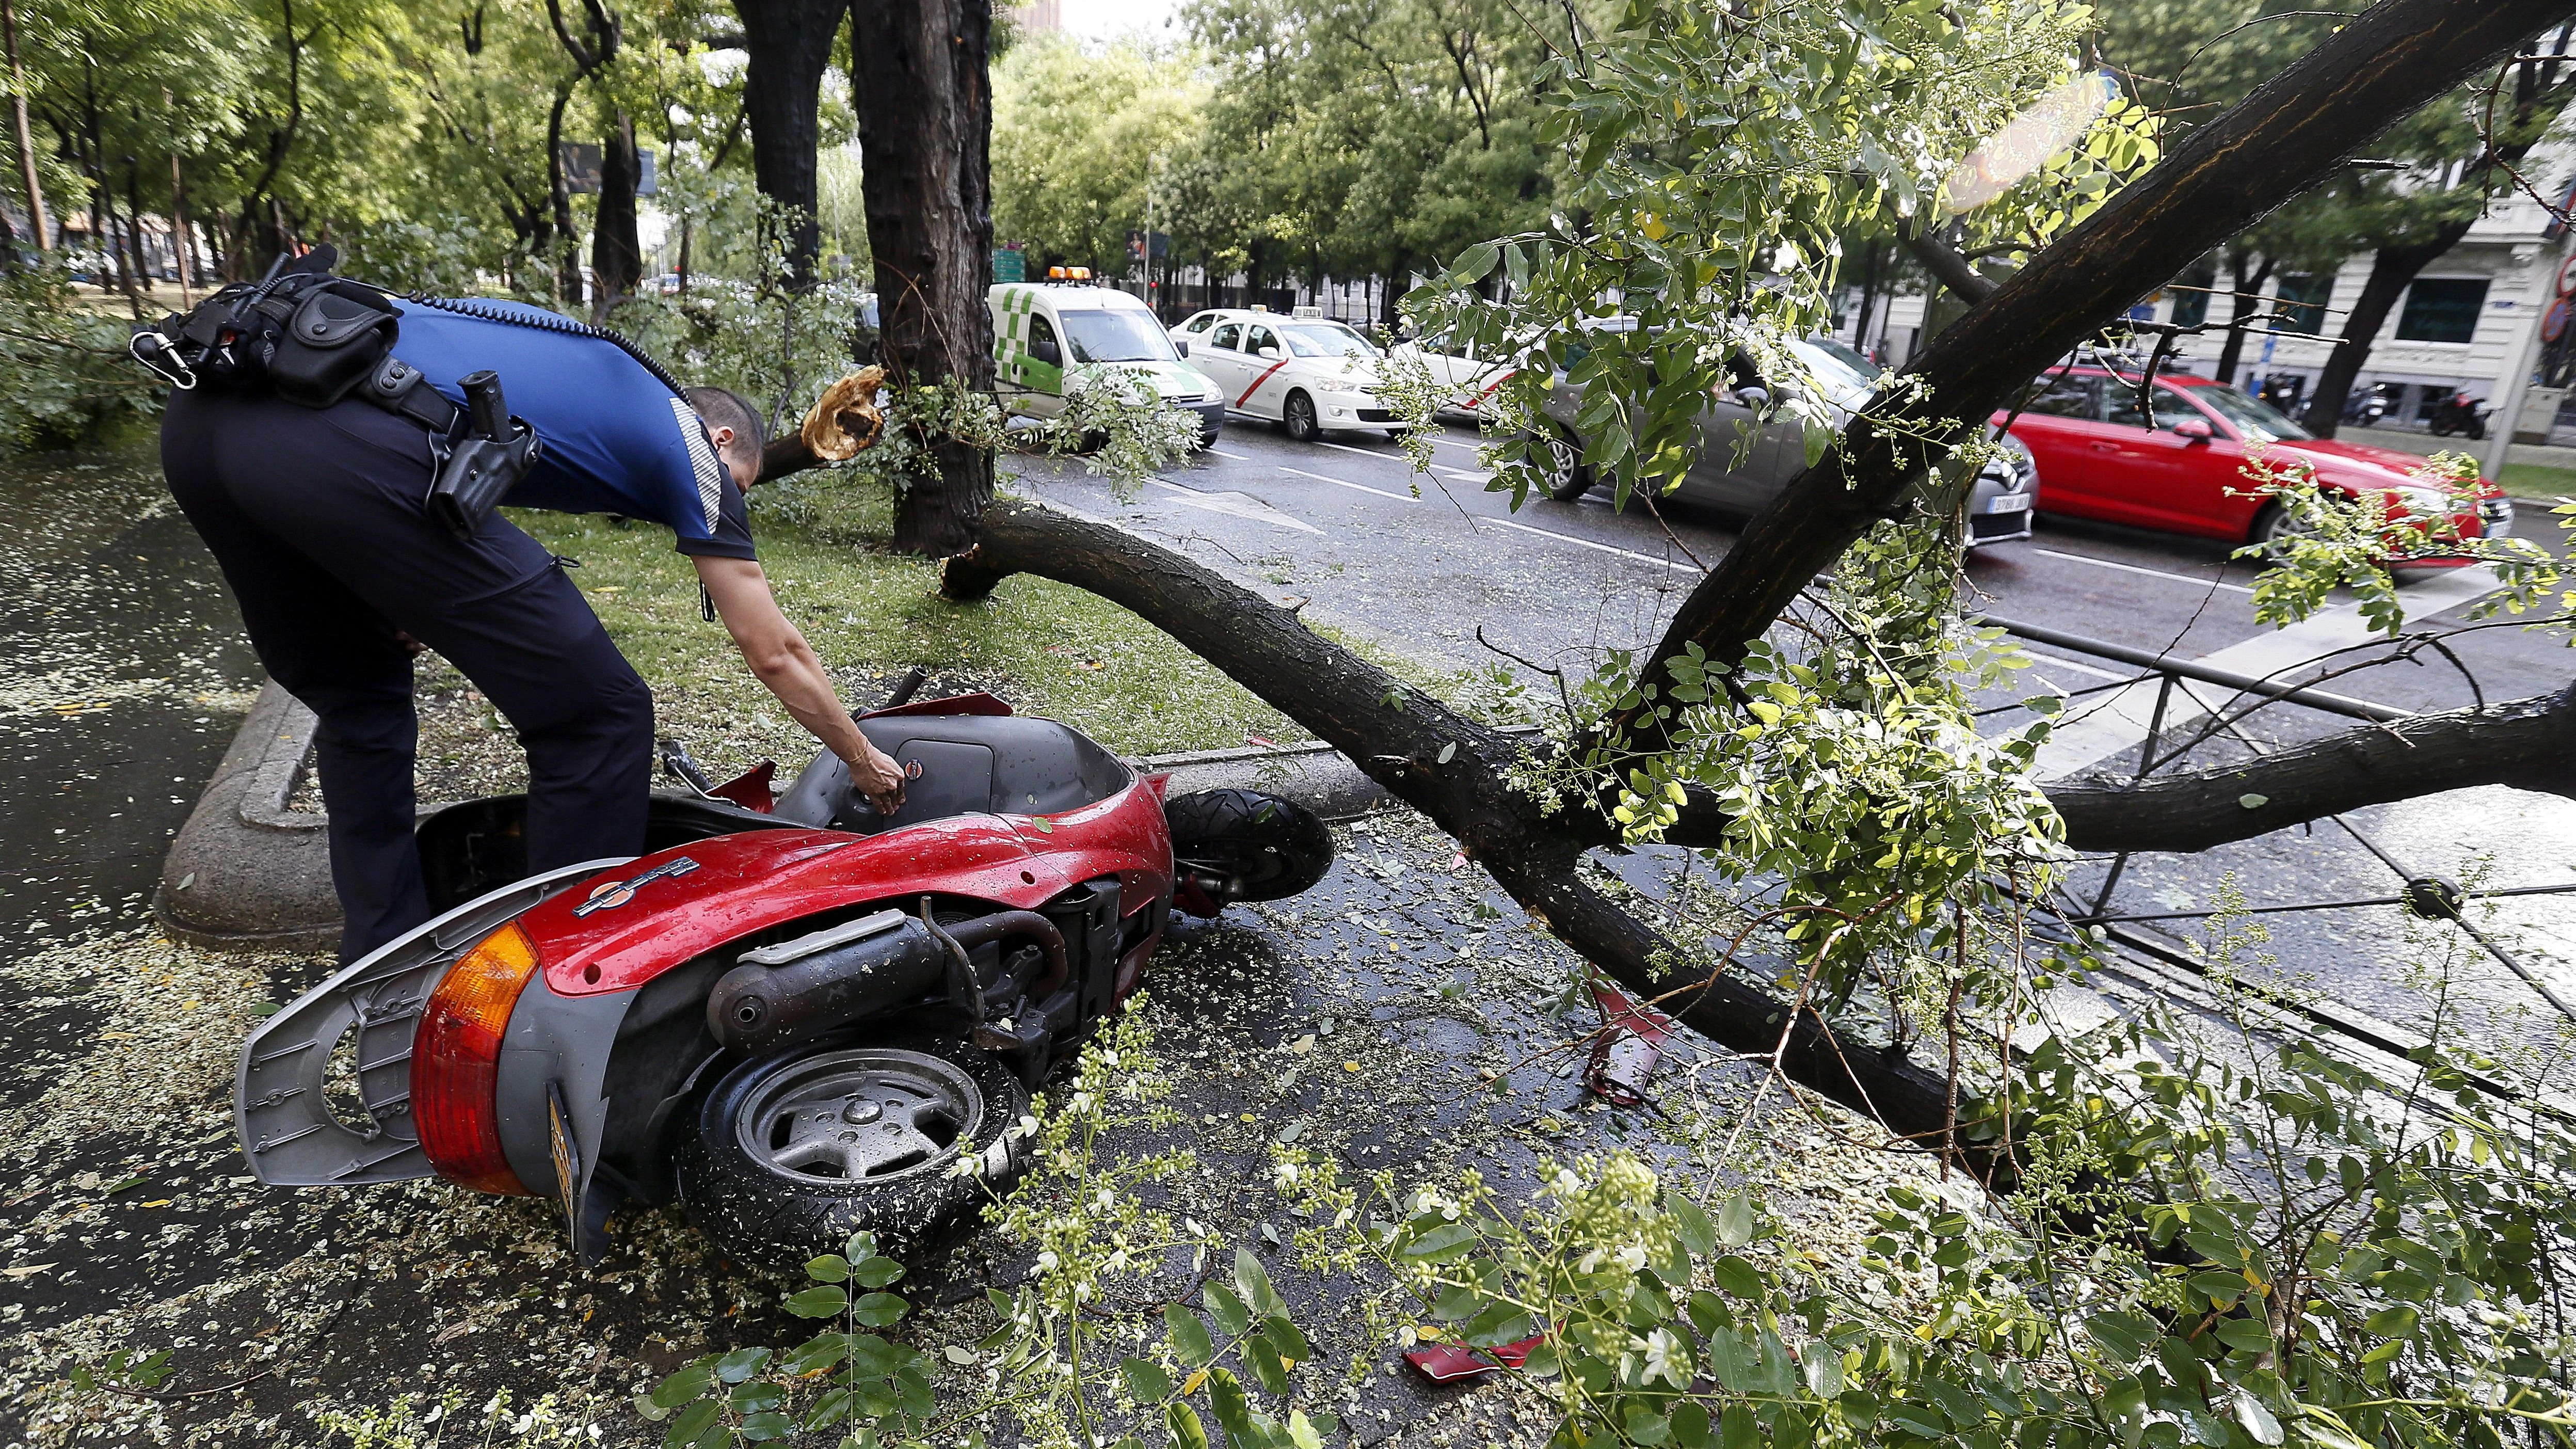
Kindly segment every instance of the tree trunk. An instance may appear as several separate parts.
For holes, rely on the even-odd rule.
[[[2260,291],[2274,271],[2275,261],[2266,256],[2249,271],[2250,256],[2239,253],[2231,258],[2232,284],[2228,327],[2214,374],[2218,381],[2232,385],[2241,361],[2245,329],[2237,325],[2249,315],[2261,311]]]
[[[789,288],[800,291],[811,288],[819,242],[817,159],[819,131],[819,89],[848,0],[735,0],[734,8],[741,19],[748,61],[744,92],[756,181],[760,192],[779,207]]]
[[[987,70],[990,0],[874,0],[853,8],[854,97],[863,154],[863,192],[881,316],[880,359],[897,388],[948,384],[985,392],[993,387],[992,341],[987,302],[992,241],[989,182],[991,95]],[[893,542],[899,548],[940,558],[972,548],[978,523],[993,493],[993,458],[988,450],[960,440],[931,439],[940,476],[915,480],[898,499]]]
[[[602,187],[595,219],[591,267],[599,291],[592,313],[595,320],[634,293],[642,278],[642,260],[638,234],[636,189],[640,183],[640,157],[631,120],[622,110],[616,114],[614,127],[603,139]]]
[[[0,40],[4,40],[11,80],[15,140],[18,149],[34,247],[40,252],[48,249],[48,218],[36,161],[26,93],[26,82],[18,51],[13,0],[0,0]]]
[[[2375,254],[2368,278],[2340,333],[2341,344],[2331,351],[2300,422],[2321,438],[2334,438],[2340,423],[2343,405],[2389,315],[2408,286],[2423,269],[2453,248],[2471,227],[2470,218],[2443,224],[2432,238],[2420,243],[2380,248]]]

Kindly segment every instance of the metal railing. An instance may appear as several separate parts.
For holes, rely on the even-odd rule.
[[[1979,621],[2022,640],[2135,668],[2136,675],[2065,692],[2066,700],[2133,689],[2153,679],[2158,688],[2131,778],[2143,779],[2214,738],[2225,738],[2259,758],[2267,747],[2243,728],[2245,718],[2260,709],[2280,704],[2378,725],[2392,725],[2413,717],[2412,711],[2287,682],[2280,677],[2306,667],[2304,663],[2261,678],[2039,625],[1988,615]],[[2576,893],[2576,885],[2471,891],[2439,875],[2415,870],[2347,816],[2326,816],[2402,882],[2396,895],[2258,907],[2233,914],[2273,914],[2397,905],[2425,920],[2449,921],[2569,1021],[2576,1021],[2576,1008],[2466,916],[2465,906],[2474,899]],[[2122,944],[2197,971],[2189,959],[2122,927],[2136,924],[2213,918],[2219,911],[2117,912],[2112,904],[2133,852],[2121,851],[2109,856],[2109,869],[2090,903],[2066,914],[2067,925],[2101,927]],[[2162,751],[2177,692],[2208,718],[2187,740]],[[2193,690],[2195,684],[2234,691],[2236,698],[2214,703]],[[1987,716],[2023,707],[2015,703],[1978,712]]]

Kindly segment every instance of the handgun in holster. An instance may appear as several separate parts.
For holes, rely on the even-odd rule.
[[[485,368],[459,380],[467,400],[465,432],[449,445],[427,498],[428,511],[463,541],[470,540],[490,513],[527,474],[541,456],[541,444],[533,426],[509,414],[497,373]]]

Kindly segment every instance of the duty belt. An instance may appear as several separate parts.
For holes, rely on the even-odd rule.
[[[420,370],[389,354],[367,381],[361,384],[357,394],[387,411],[416,422],[442,441],[455,439],[465,418],[464,410],[435,389]]]

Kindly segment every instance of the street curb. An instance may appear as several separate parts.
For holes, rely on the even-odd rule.
[[[210,950],[336,950],[341,918],[330,877],[326,815],[289,806],[310,757],[316,721],[313,714],[273,681],[266,684],[166,856],[151,908],[171,936]],[[1329,745],[1284,748],[1240,748],[1153,756],[1134,762],[1143,773],[1170,773],[1172,793],[1231,788],[1259,789],[1293,800],[1332,820],[1359,815],[1386,803],[1386,791]],[[422,806],[423,819],[437,807]]]
[[[218,949],[329,950],[337,947],[341,916],[331,884],[325,816],[288,807],[310,751],[316,721],[311,712],[273,681],[264,686],[166,857],[152,901],[153,912],[170,935],[192,944]]]

